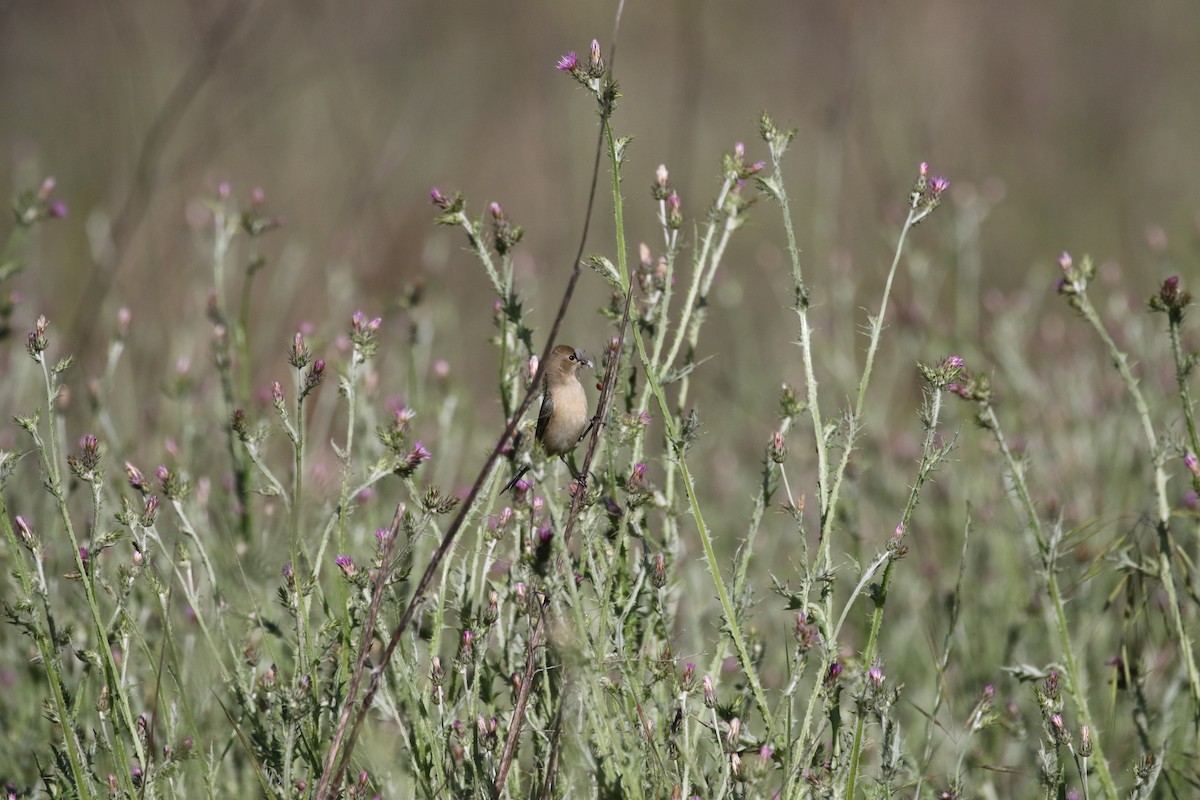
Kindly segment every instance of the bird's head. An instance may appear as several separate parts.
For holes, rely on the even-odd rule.
[[[551,352],[547,365],[547,377],[558,375],[565,377],[574,375],[582,366],[593,367],[593,362],[582,349],[572,347],[568,345],[558,345]]]

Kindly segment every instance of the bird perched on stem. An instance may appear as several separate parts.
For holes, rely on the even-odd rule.
[[[582,484],[584,479],[566,457],[584,435],[590,426],[590,412],[586,394],[578,376],[579,369],[584,366],[592,367],[593,363],[582,350],[566,345],[558,345],[551,352],[543,371],[543,397],[536,429],[536,437],[547,455],[560,457],[570,470],[574,478]],[[508,491],[530,468],[524,465],[502,491]]]

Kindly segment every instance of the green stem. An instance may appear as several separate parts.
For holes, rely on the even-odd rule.
[[[301,518],[300,511],[302,502],[305,434],[306,426],[304,416],[304,370],[295,369],[295,422],[292,431],[294,468],[291,502],[290,536],[292,565],[296,583],[295,621],[297,629],[297,676],[309,673],[308,633],[307,628],[307,605],[303,588],[310,574],[315,581],[320,569],[320,563],[302,565],[301,556],[303,552],[301,532]]]
[[[1200,454],[1200,436],[1197,426],[1194,403],[1191,397],[1188,381],[1188,377],[1193,367],[1192,356],[1185,352],[1182,342],[1180,328],[1182,313],[1178,315],[1170,314],[1168,327],[1174,361],[1179,398],[1188,431],[1188,447],[1193,455]],[[1200,475],[1192,474],[1192,484],[1195,490],[1200,491]],[[1188,592],[1195,598],[1194,592]]]
[[[1067,672],[1066,679],[1067,691],[1076,707],[1082,725],[1087,725],[1093,733],[1093,752],[1097,773],[1106,795],[1111,800],[1117,797],[1117,791],[1101,746],[1097,730],[1092,720],[1069,632],[1069,627],[1061,592],[1056,575],[1056,547],[1050,547],[1032,499],[1024,473],[1009,446],[990,401],[982,401],[980,415],[981,424],[991,432],[1005,459],[1010,475],[1027,518],[1027,523],[1034,536],[1041,556],[1046,566],[1047,591],[1052,601],[1056,631]]]
[[[693,481],[687,466],[674,422],[667,401],[657,380],[648,370],[648,357],[639,328],[635,324],[632,328],[637,349],[643,365],[647,369],[646,380],[657,401],[664,420],[669,446],[678,447],[676,462],[697,528],[709,570],[722,607],[729,633],[761,714],[768,730],[773,729],[773,718],[755,668],[751,659],[732,603],[722,577],[709,530],[703,519]]]
[[[188,518],[180,500],[172,497],[171,503],[180,521],[180,527],[197,548],[208,577],[214,601],[214,606],[218,591],[218,586],[213,567],[202,539],[196,531]]]
[[[1200,721],[1200,677],[1193,652],[1193,644],[1185,629],[1173,574],[1172,559],[1174,548],[1170,526],[1170,506],[1167,494],[1166,453],[1156,436],[1148,406],[1128,363],[1128,358],[1112,339],[1087,295],[1082,292],[1076,295],[1078,309],[1103,342],[1134,402],[1152,457],[1156,506],[1156,528],[1159,540],[1158,573],[1168,597],[1171,619],[1188,676],[1193,721]],[[1194,432],[1189,425],[1189,432],[1194,436]]]
[[[828,458],[823,424],[818,399],[818,387],[812,357],[812,332],[807,313],[809,305],[809,294],[803,278],[797,242],[793,224],[789,198],[786,192],[781,167],[782,156],[786,149],[786,143],[773,140],[769,142],[774,169],[774,193],[781,207],[795,287],[795,311],[798,317],[800,329],[798,344],[801,350],[804,369],[808,408],[813,425],[817,459],[817,487],[820,513],[822,520],[826,517],[829,506],[829,475]]]
[[[59,661],[52,643],[52,637],[36,621],[32,626],[38,651],[51,693],[51,700],[61,729],[67,757],[77,790],[81,798],[90,798],[94,796],[92,783],[86,769],[80,743],[74,733],[76,728],[74,717],[67,704],[61,677],[58,669]],[[10,550],[10,562],[15,564],[15,571],[21,582],[24,596],[30,601],[28,614],[33,615],[34,582],[29,573],[14,532],[6,503],[0,494],[0,523]],[[41,559],[41,545],[34,545],[31,549],[35,562]],[[47,593],[43,583],[42,588],[38,592],[45,604]],[[46,619],[50,620],[48,609]]]
[[[698,342],[701,325],[706,317],[707,298],[717,271],[732,234],[741,224],[740,210],[736,207],[717,211],[723,213],[725,221],[722,227],[722,235],[713,249],[711,257],[702,279],[696,309],[688,327],[687,340],[689,351],[693,351]],[[681,377],[677,405],[681,410],[686,403],[686,399],[690,382],[690,373]]]
[[[314,564],[321,564],[324,560],[324,555],[333,532],[342,517],[340,511],[336,511],[330,517],[323,531],[320,545],[314,560]],[[349,497],[358,497],[361,493],[392,473],[391,469],[380,469],[372,472],[360,483],[350,490]]]
[[[861,426],[866,393],[872,372],[874,359],[878,348],[891,289],[908,233],[912,227],[929,213],[928,209],[920,209],[915,204],[909,211],[898,240],[892,263],[887,276],[878,315],[872,318],[870,323],[871,331],[864,369],[859,382],[853,413],[849,420],[846,435],[846,443],[837,467],[834,472],[826,503],[821,510],[821,531],[817,559],[827,571],[833,569],[830,542],[840,488]],[[823,435],[821,431],[816,431],[818,438]]]
[[[695,490],[682,450],[681,444],[676,460],[718,596],[722,606],[729,632],[767,728],[771,729],[773,724],[772,716],[724,583],[712,544],[712,538],[702,516]],[[612,184],[618,265],[624,292],[630,289],[623,219],[623,201],[620,189],[620,164],[610,123],[605,115],[604,127],[612,175]],[[659,378],[649,359],[639,325],[635,324],[631,327],[647,382],[659,405],[669,442],[679,443],[673,416],[659,382]],[[694,291],[689,293],[689,299],[684,311],[694,305]],[[728,180],[721,193],[718,209],[730,184]],[[699,266],[693,283],[693,291],[698,285]],[[678,333],[682,333],[686,323],[681,322]],[[711,238],[711,232],[705,244],[705,251]],[[673,354],[665,363],[673,363]],[[682,338],[677,335],[676,344]]]
[[[83,559],[71,519],[58,465],[56,422],[54,403],[57,394],[44,353],[38,353],[36,359],[42,370],[46,395],[46,410],[50,441],[48,447],[36,430],[31,430],[47,476],[47,486],[54,498],[62,522],[69,538],[97,639],[96,645],[103,661],[105,676],[114,702],[120,710],[122,720],[132,740],[138,763],[147,764],[142,743],[138,735],[134,720],[107,637],[107,630],[102,620],[95,591],[94,581]],[[126,767],[130,763],[119,735],[114,738],[117,760]]]
[[[344,552],[346,539],[346,521],[350,503],[355,495],[350,495],[351,459],[356,421],[356,386],[357,368],[362,357],[356,346],[351,353],[349,373],[342,384],[347,403],[347,423],[344,449],[339,453],[342,463],[342,482],[338,518],[339,520],[337,549]]]
[[[225,431],[233,471],[234,489],[238,505],[239,528],[243,541],[249,541],[252,529],[248,470],[244,453],[229,421],[238,405],[238,397],[229,350],[229,338],[217,341],[217,366],[226,407]],[[222,323],[226,323],[225,272],[229,249],[237,230],[236,219],[228,219],[224,205],[218,205],[214,212],[214,232],[212,262],[216,316]],[[233,330],[227,332],[226,337],[232,336],[242,372],[242,384],[248,382],[248,357],[242,320],[231,326]],[[248,297],[243,296],[243,314],[248,316]],[[248,387],[244,385],[240,397],[248,397]],[[245,294],[250,289],[248,276]]]
[[[1189,447],[1193,454],[1200,454],[1200,438],[1195,417],[1194,404],[1191,398],[1187,378],[1191,370],[1188,356],[1185,352],[1181,340],[1179,320],[1172,319],[1169,323],[1168,329],[1175,366],[1176,378],[1180,402],[1183,412],[1188,432]]]
[[[942,389],[935,387],[930,397],[920,466],[903,512],[897,535],[889,544],[889,557],[882,578],[874,596],[875,603],[872,613],[868,641],[862,657],[862,664],[869,669],[874,665],[878,640],[888,593],[897,561],[903,554],[901,541],[906,537],[912,515],[919,500],[920,491],[933,469],[946,453],[946,448],[935,448],[935,438],[942,402]],[[860,697],[858,701],[849,775],[847,781],[846,797],[854,799],[860,767],[866,718],[865,703]]]

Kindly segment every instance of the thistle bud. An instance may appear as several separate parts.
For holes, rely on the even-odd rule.
[[[655,555],[654,565],[651,576],[651,582],[654,587],[661,590],[667,583],[667,570],[665,562],[665,555],[660,552]]]
[[[780,430],[773,433],[771,441],[768,447],[768,456],[775,464],[781,464],[786,460],[787,454],[786,440],[784,435]]]
[[[32,551],[38,543],[36,535],[31,526],[23,517],[18,515],[14,521],[17,535],[22,544]]]

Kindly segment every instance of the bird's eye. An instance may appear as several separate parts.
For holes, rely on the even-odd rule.
[[[577,361],[576,357],[574,353],[573,353],[568,356],[569,361]]]

